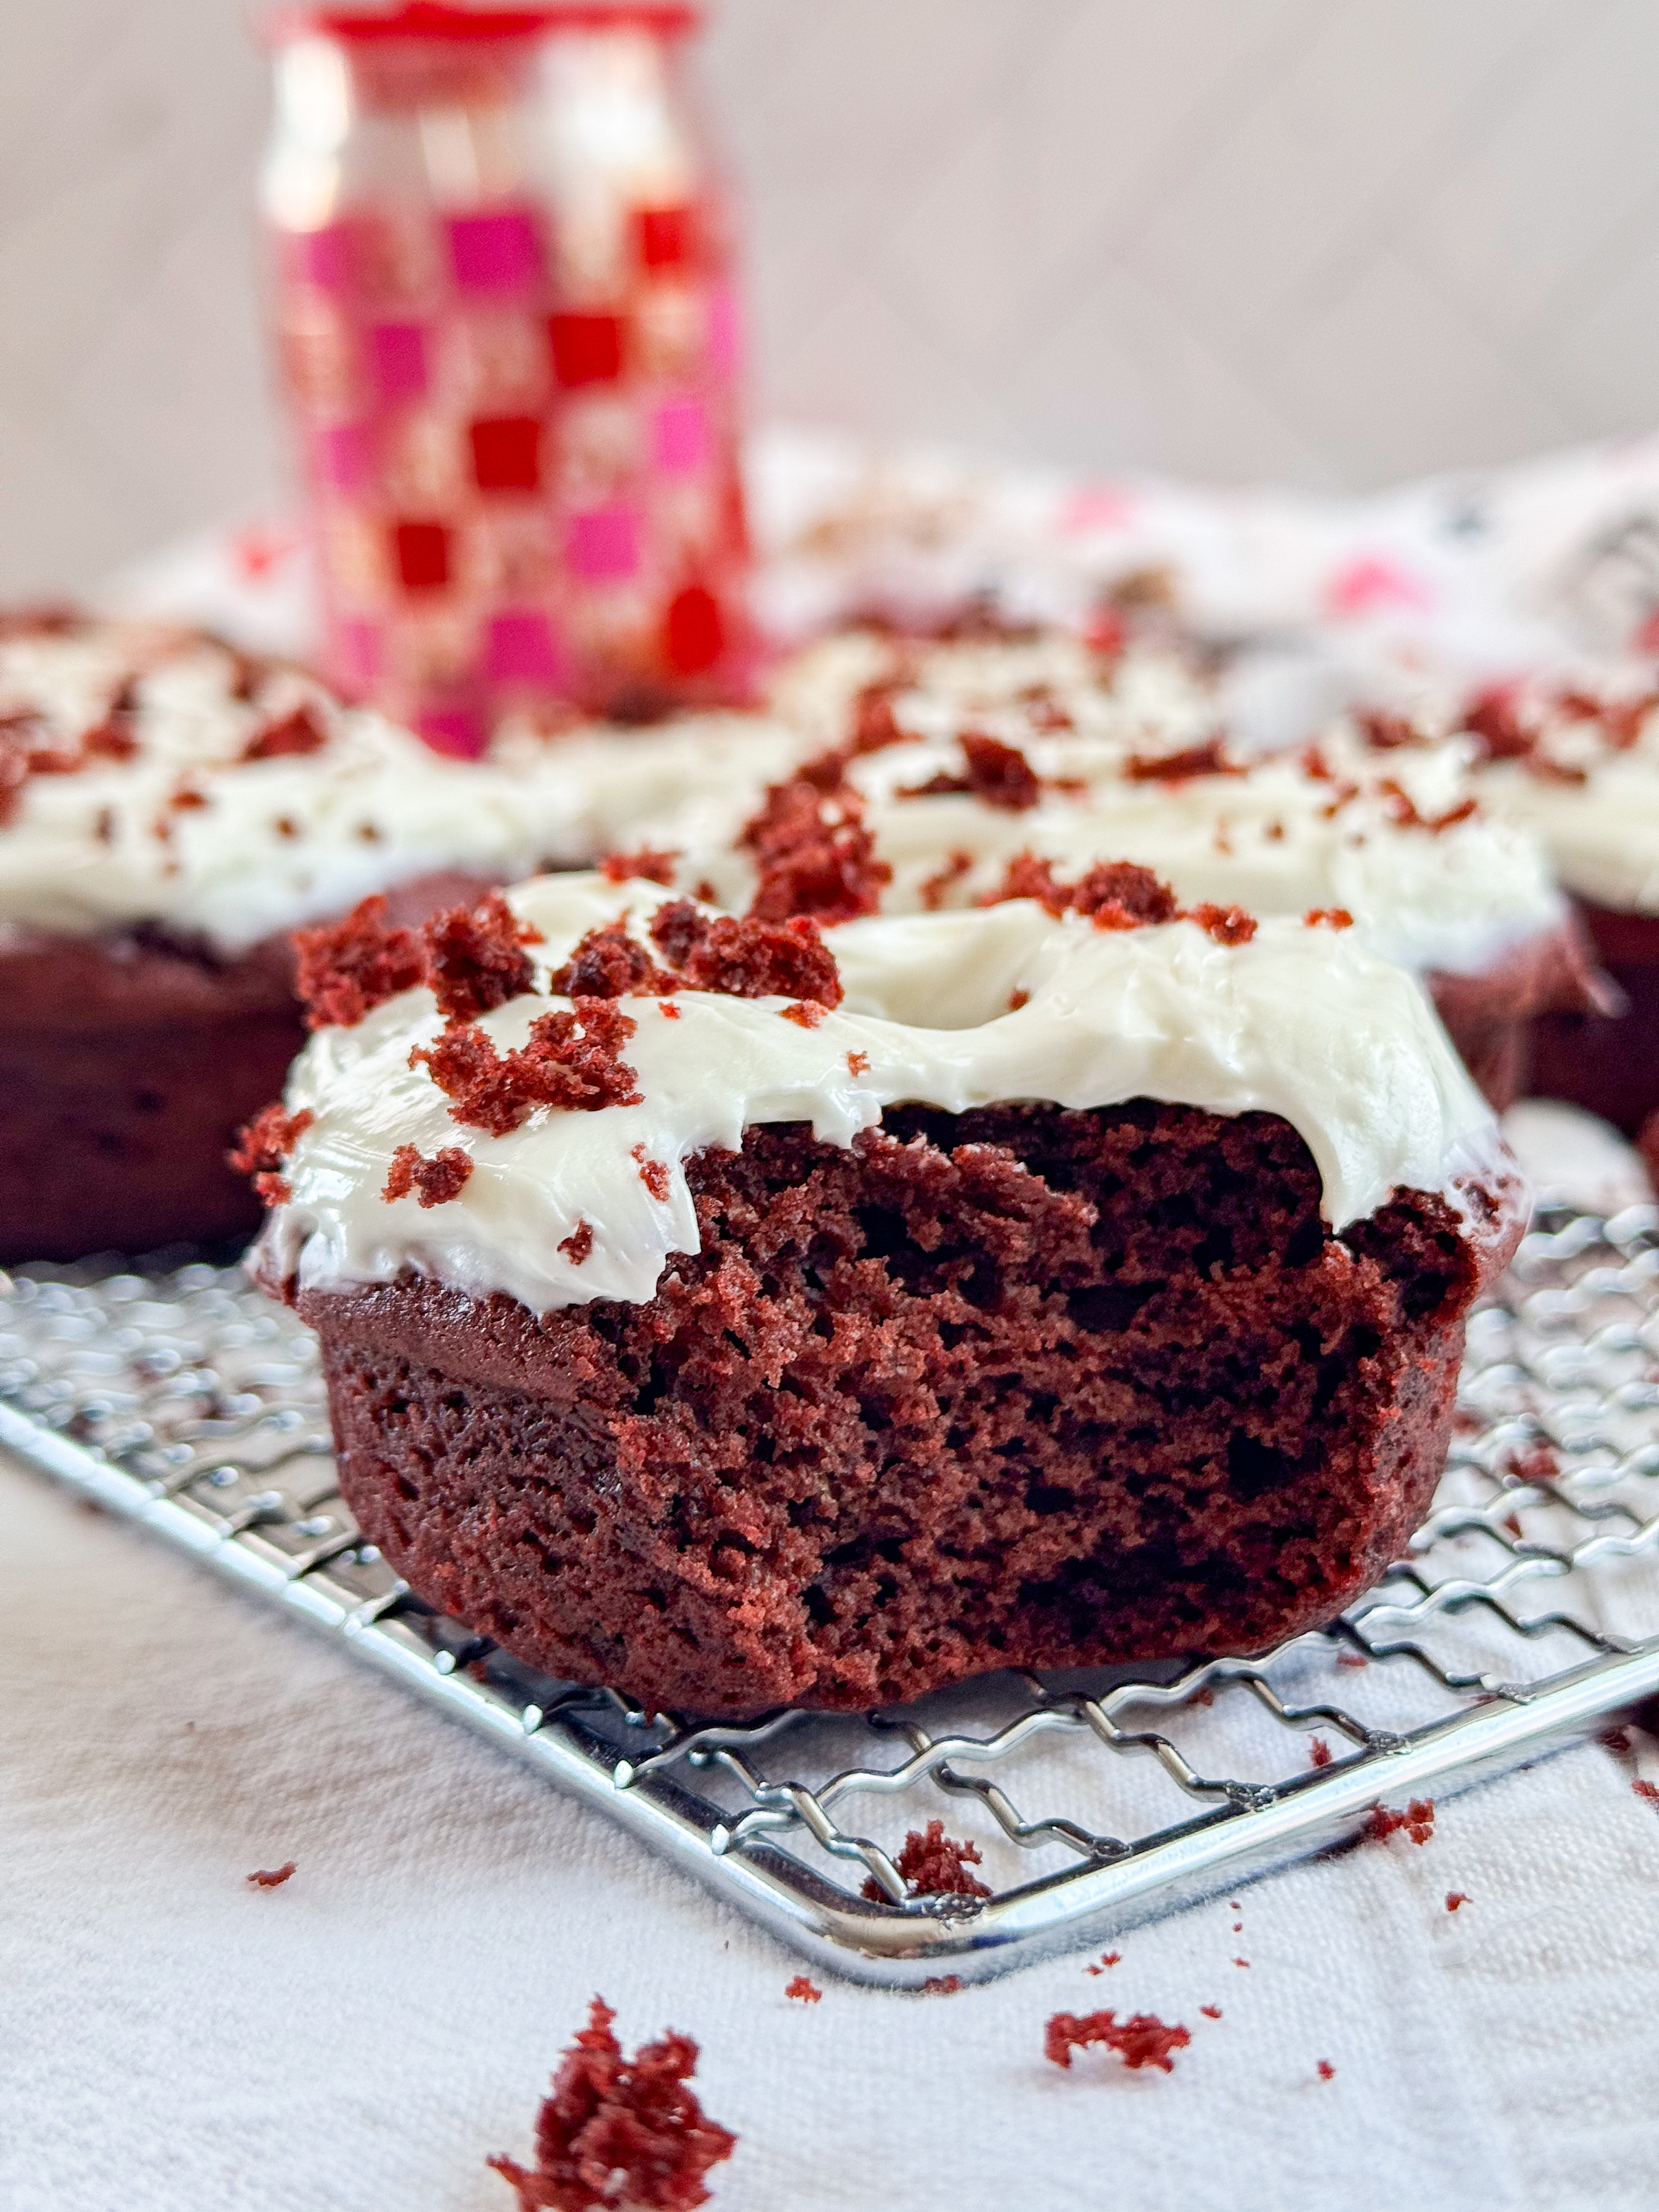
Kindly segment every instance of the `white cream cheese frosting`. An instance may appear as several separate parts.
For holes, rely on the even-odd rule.
[[[636,1025],[621,1048],[641,1101],[588,1112],[539,1108],[505,1136],[464,1124],[412,1050],[432,1044],[445,1027],[428,988],[402,992],[353,1027],[319,1029],[292,1069],[285,1104],[308,1116],[283,1169],[289,1196],[269,1218],[255,1263],[264,1278],[326,1291],[391,1281],[410,1270],[478,1296],[503,1291],[536,1312],[597,1299],[649,1300],[671,1255],[696,1253],[700,1237],[684,1164],[708,1146],[738,1147],[751,1125],[805,1121],[821,1140],[846,1146],[899,1102],[955,1110],[1018,1099],[1086,1109],[1144,1096],[1234,1116],[1256,1109],[1283,1116],[1306,1139],[1322,1178],[1323,1216],[1339,1231],[1404,1188],[1457,1196],[1467,1182],[1514,1173],[1494,1123],[1413,978],[1365,951],[1355,933],[1285,919],[1264,921],[1249,943],[1223,945],[1191,921],[1115,931],[1022,899],[974,910],[860,919],[824,931],[846,995],[812,1027],[787,1017],[782,998],[739,998],[697,990],[615,1002]],[[586,931],[622,919],[640,939],[665,895],[658,884],[584,873],[538,878],[507,894],[512,910],[541,935],[529,948],[536,988],[479,1018],[498,1053],[524,1046],[536,1017],[570,1006],[546,985]],[[395,1152],[412,1144],[425,1159],[458,1147],[472,1166],[457,1197],[433,1206],[383,1197]]]
[[[1601,702],[1540,688],[1517,695],[1514,710],[1533,742],[1525,757],[1492,760],[1479,770],[1476,784],[1486,810],[1540,840],[1561,881],[1577,896],[1607,908],[1659,916],[1659,701],[1646,694],[1609,695]],[[1598,703],[1612,711],[1605,714],[1585,713],[1582,705]]]

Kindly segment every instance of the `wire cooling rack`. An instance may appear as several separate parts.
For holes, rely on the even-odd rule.
[[[32,1267],[0,1281],[0,1444],[285,1606],[602,1811],[829,1969],[890,1985],[951,1985],[1114,1930],[1356,1833],[1376,1805],[1446,1792],[1528,1757],[1659,1690],[1659,1207],[1641,1206],[1607,1220],[1556,1209],[1540,1214],[1497,1296],[1473,1316],[1450,1459],[1431,1516],[1382,1584],[1340,1620],[1258,1659],[1069,1675],[995,1674],[911,1707],[850,1718],[788,1711],[741,1726],[639,1711],[615,1694],[546,1680],[413,1597],[358,1531],[338,1496],[313,1339],[232,1270],[194,1263],[151,1275]],[[977,1846],[987,1897],[909,1894],[895,1863],[905,1833],[934,1818]]]

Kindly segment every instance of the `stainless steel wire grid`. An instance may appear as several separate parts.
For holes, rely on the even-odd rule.
[[[1347,1615],[1259,1659],[1061,1676],[994,1675],[908,1708],[847,1719],[789,1711],[744,1726],[636,1711],[617,1695],[540,1678],[413,1597],[358,1532],[338,1496],[313,1340],[232,1270],[191,1263],[156,1275],[32,1267],[0,1281],[0,1444],[287,1607],[575,1793],[831,1971],[898,1986],[980,1976],[1077,1945],[1357,1832],[1375,1805],[1449,1792],[1659,1691],[1659,1207],[1641,1206],[1607,1220],[1557,1209],[1540,1213],[1498,1295],[1473,1317],[1451,1457],[1432,1512],[1402,1562]],[[988,1897],[908,1895],[895,1864],[904,1833],[933,1819],[978,1846]]]

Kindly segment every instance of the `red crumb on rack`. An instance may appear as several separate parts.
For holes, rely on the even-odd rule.
[[[1370,1662],[1367,1657],[1356,1652],[1344,1650],[1338,1653],[1335,1662],[1338,1667],[1346,1669],[1358,1669],[1366,1668]]]
[[[933,1820],[924,1831],[909,1831],[895,1861],[896,1869],[913,1894],[957,1894],[983,1898],[992,1893],[988,1887],[966,1871],[968,1866],[981,1863],[981,1851],[970,1842],[959,1843],[945,1835],[942,1820]],[[873,1876],[865,1883],[862,1894],[872,1903],[890,1902]]]
[[[281,1171],[300,1136],[314,1122],[314,1114],[307,1108],[289,1115],[279,1100],[267,1106],[239,1132],[236,1145],[227,1155],[227,1163],[234,1171],[252,1176],[256,1193],[267,1205],[287,1203],[292,1194]]]
[[[618,921],[590,929],[579,942],[566,962],[549,977],[548,991],[557,995],[614,999],[629,995],[663,995],[680,989],[681,979],[657,965],[647,951]]]
[[[795,1977],[787,1986],[784,1993],[787,1998],[814,2005],[822,2000],[823,1991],[802,1973]]]
[[[473,1160],[459,1147],[446,1147],[428,1161],[414,1145],[405,1144],[395,1148],[381,1197],[388,1204],[414,1193],[420,1208],[429,1209],[456,1199],[473,1171]]]
[[[869,1055],[862,1051],[850,1050],[846,1054],[846,1061],[849,1073],[855,1079],[867,1073],[870,1064]]]
[[[942,1977],[928,1977],[921,1985],[921,1993],[924,1995],[942,1995],[957,1993],[963,1986],[960,1977],[951,1974]]]
[[[1070,2069],[1072,2051],[1101,2044],[1116,2052],[1128,2069],[1155,2067],[1167,2074],[1173,2072],[1173,2052],[1190,2044],[1190,2033],[1184,2026],[1166,2024],[1152,2014],[1136,2014],[1120,2023],[1111,2009],[1081,2016],[1059,2012],[1045,2026],[1044,2052],[1047,2058],[1062,2068]]]
[[[582,998],[574,1001],[574,1012],[557,1012],[536,1018],[524,1048],[499,1054],[488,1034],[473,1024],[450,1028],[430,1048],[415,1048],[409,1065],[427,1066],[435,1084],[452,1099],[451,1118],[499,1136],[512,1133],[539,1106],[588,1111],[641,1103],[635,1071],[619,1059],[621,1048],[637,1025],[609,1000]]]
[[[1124,772],[1128,781],[1180,781],[1205,776],[1243,776],[1247,771],[1227,757],[1223,738],[1215,736],[1204,743],[1162,757],[1130,756]]]
[[[1121,1954],[1115,1951],[1102,1954],[1099,1963],[1086,1965],[1085,1972],[1092,1976],[1097,1976],[1121,1961]]]
[[[1335,2069],[1329,2061],[1322,2059],[1318,2062],[1316,2069],[1319,2078],[1322,2081],[1328,2081],[1334,2078]]]
[[[605,856],[599,862],[600,872],[612,884],[638,879],[655,882],[665,887],[672,883],[675,862],[681,857],[678,850],[659,851],[645,848],[630,854],[614,854]]]
[[[303,703],[289,714],[267,724],[250,738],[242,753],[243,761],[252,763],[283,757],[307,755],[325,748],[328,734],[313,708]]]
[[[1432,1836],[1435,1817],[1434,1802],[1430,1799],[1412,1800],[1404,1812],[1380,1805],[1372,1808],[1364,1832],[1369,1839],[1382,1842],[1402,1829],[1415,1844],[1425,1844]]]
[[[737,2136],[707,2118],[690,2083],[699,2055],[696,2042],[674,2032],[641,2046],[632,2059],[625,2058],[611,2028],[615,2012],[595,1996],[586,2025],[563,2056],[537,2119],[533,2170],[501,2154],[486,2161],[517,2191],[520,2212],[598,2212],[626,2205],[633,2212],[693,2212],[710,2197],[702,2179],[713,2166],[732,2155]]]
[[[475,905],[453,908],[432,918],[422,931],[427,954],[427,976],[441,1012],[452,1021],[470,1021],[532,989],[534,971],[523,947],[540,940],[538,933],[520,923],[499,893],[490,892]]]
[[[1199,2008],[1202,2015],[1213,2021],[1219,2021],[1223,2016],[1223,2010],[1218,2005],[1206,2004]]]
[[[739,997],[781,996],[796,1000],[813,1000],[829,1010],[840,1004],[843,993],[834,957],[822,941],[816,921],[802,915],[780,922],[703,915],[691,902],[678,899],[659,908],[650,922],[650,937],[691,988]]]
[[[1455,1914],[1464,1904],[1473,1901],[1468,1893],[1458,1891],[1452,1891],[1446,1893],[1445,1908],[1449,1914]]]
[[[1237,1968],[1249,1969],[1251,1962],[1241,1957],[1234,1957],[1231,1961]]]
[[[296,955],[295,992],[306,1008],[307,1027],[356,1026],[379,1005],[424,980],[427,953],[418,933],[410,929],[386,926],[386,898],[377,893],[363,900],[340,923],[296,931],[292,935]]]
[[[1340,908],[1311,908],[1304,916],[1304,923],[1310,927],[1323,927],[1334,930],[1345,930],[1353,926],[1353,917],[1347,909]]]
[[[264,1889],[274,1889],[287,1882],[297,1869],[297,1863],[290,1860],[276,1869],[256,1870],[245,1877],[248,1884]]]
[[[1322,1736],[1315,1735],[1311,1740],[1310,1749],[1310,1764],[1317,1770],[1329,1765],[1333,1761],[1334,1755],[1328,1744]]]
[[[1640,1778],[1633,1780],[1632,1786],[1634,1793],[1649,1802],[1659,1803],[1659,1785]]]
[[[556,1249],[568,1255],[574,1266],[581,1267],[591,1254],[594,1241],[594,1233],[592,1224],[584,1218],[580,1218],[569,1236],[560,1241]]]

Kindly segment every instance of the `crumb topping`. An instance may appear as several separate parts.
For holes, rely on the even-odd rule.
[[[793,1978],[785,1990],[785,1997],[809,2004],[816,2004],[821,2001],[823,1993],[805,1975],[800,1974]]]
[[[314,708],[304,702],[286,715],[269,722],[249,739],[241,755],[244,762],[252,763],[283,757],[307,755],[324,749],[328,741],[328,733]]]
[[[567,1237],[560,1241],[557,1249],[568,1257],[573,1266],[580,1267],[591,1255],[594,1242],[593,1226],[584,1218],[579,1218],[575,1227]]]
[[[1042,789],[1041,781],[1021,750],[981,732],[963,732],[957,740],[964,762],[964,773],[954,776],[939,772],[921,785],[896,793],[901,799],[963,793],[971,794],[990,808],[1015,812],[1029,811],[1038,804]]]
[[[1218,736],[1164,756],[1130,755],[1124,769],[1125,779],[1133,782],[1178,782],[1212,776],[1243,776],[1248,771],[1227,755],[1224,738]]]
[[[1153,2067],[1168,2074],[1174,2071],[1173,2053],[1190,2045],[1190,2033],[1183,2025],[1165,2023],[1151,2014],[1138,2014],[1121,2022],[1110,2009],[1080,2016],[1063,2012],[1053,2015],[1045,2027],[1044,2057],[1061,2068],[1070,2069],[1073,2051],[1100,2044],[1115,2051],[1127,2069]]]
[[[426,975],[441,1010],[450,1020],[468,1021],[533,989],[533,969],[524,946],[539,941],[539,933],[520,923],[499,893],[491,891],[474,906],[453,908],[428,921],[422,933],[426,951]]]
[[[451,1026],[430,1048],[415,1048],[409,1064],[425,1066],[435,1084],[452,1099],[451,1118],[501,1137],[521,1127],[538,1106],[586,1111],[641,1103],[635,1072],[619,1059],[621,1048],[637,1025],[611,1000],[585,997],[575,1000],[573,1011],[550,1012],[533,1020],[526,1046],[501,1054],[486,1032],[472,1023]]]
[[[714,2166],[730,2157],[738,2137],[707,2118],[690,2084],[699,2053],[696,2041],[674,2031],[641,2046],[632,2059],[626,2058],[613,2032],[614,2010],[595,1996],[586,2026],[564,2053],[536,2122],[534,2166],[527,2169],[507,2155],[493,2155],[487,2163],[514,2188],[522,2212],[599,2212],[625,2206],[632,2212],[692,2212],[710,2199],[703,2178]]]
[[[678,851],[642,848],[630,854],[611,854],[602,858],[599,864],[599,871],[608,881],[617,884],[635,879],[653,881],[665,887],[673,882],[675,864],[680,856]]]
[[[792,779],[768,788],[761,809],[741,830],[737,847],[754,855],[758,883],[749,911],[753,919],[776,923],[794,915],[809,915],[827,925],[878,911],[882,890],[891,878],[891,868],[875,856],[873,838],[864,823],[862,799],[843,779],[847,754],[834,751],[805,765]]]
[[[668,1199],[671,1185],[670,1170],[665,1163],[648,1157],[642,1144],[637,1144],[631,1148],[630,1156],[637,1165],[641,1181],[653,1198],[661,1203]]]
[[[839,1005],[844,994],[834,957],[823,943],[816,921],[801,915],[780,922],[703,915],[690,901],[678,900],[659,908],[649,925],[652,939],[692,988],[744,998],[778,995],[815,1001],[828,1010]]]
[[[295,991],[305,1008],[307,1027],[356,1026],[379,1005],[422,981],[426,973],[426,949],[417,932],[386,925],[387,900],[380,893],[362,900],[341,922],[293,933],[296,960]]]
[[[297,1869],[297,1863],[291,1860],[276,1869],[254,1870],[245,1878],[250,1885],[264,1889],[270,1889],[281,1887],[289,1881]]]
[[[387,1204],[415,1193],[419,1207],[428,1209],[455,1200],[471,1176],[474,1164],[470,1156],[458,1147],[443,1147],[430,1159],[424,1158],[414,1145],[405,1144],[398,1146],[392,1156],[387,1180],[380,1195]]]
[[[1323,927],[1336,930],[1346,929],[1353,927],[1353,916],[1347,909],[1340,908],[1310,909],[1304,916],[1304,923],[1310,927]]]
[[[292,1192],[281,1172],[300,1137],[314,1122],[314,1113],[305,1108],[289,1115],[280,1100],[267,1106],[239,1132],[236,1144],[226,1157],[232,1170],[252,1177],[255,1191],[267,1206],[288,1202]]]
[[[682,988],[681,978],[655,964],[647,949],[627,932],[624,917],[614,923],[593,927],[579,942],[569,958],[550,978],[548,990],[559,995],[616,999],[622,996],[664,995]]]

